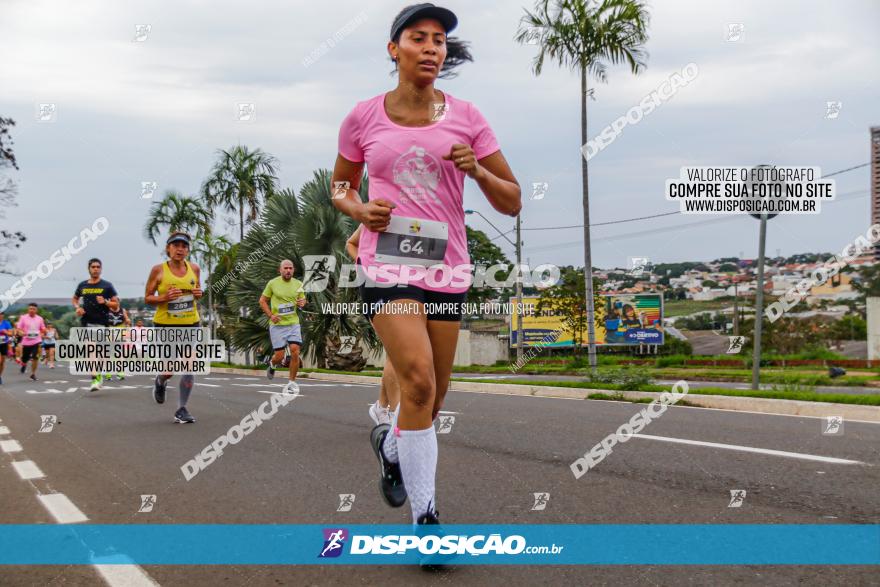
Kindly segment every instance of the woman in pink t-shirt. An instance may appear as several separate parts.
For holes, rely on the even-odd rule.
[[[21,373],[25,373],[28,361],[32,361],[32,368],[30,378],[36,382],[36,374],[39,359],[42,337],[46,332],[46,328],[43,318],[37,314],[38,304],[33,302],[29,304],[27,314],[21,316],[16,324],[16,328],[22,332],[22,365],[20,369]]]
[[[493,131],[475,106],[434,88],[435,79],[448,76],[456,65],[473,60],[464,42],[446,36],[458,23],[453,12],[427,3],[406,7],[393,21],[387,51],[396,67],[399,82],[394,90],[358,103],[343,121],[339,134],[339,151],[333,174],[333,205],[365,227],[358,246],[358,263],[365,281],[360,291],[369,316],[399,378],[402,400],[391,426],[382,423],[374,429],[370,440],[383,468],[382,494],[388,504],[400,508],[408,495],[415,524],[438,523],[434,497],[437,445],[433,421],[441,407],[450,378],[460,323],[462,305],[472,280],[464,222],[463,189],[466,176],[475,182],[493,207],[501,213],[516,217],[521,208],[520,188],[499,147]],[[357,192],[365,164],[369,173],[369,202],[362,203]]]

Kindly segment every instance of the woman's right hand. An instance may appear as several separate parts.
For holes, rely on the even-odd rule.
[[[359,211],[357,220],[363,224],[368,229],[374,232],[382,232],[386,230],[390,222],[391,211],[395,206],[391,201],[380,198],[368,202],[362,205]]]
[[[171,301],[176,299],[182,296],[183,294],[182,290],[178,289],[179,288],[171,287],[167,292],[165,296],[166,300],[164,301]]]

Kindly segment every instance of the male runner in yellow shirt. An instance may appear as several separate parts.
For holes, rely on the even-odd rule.
[[[279,265],[279,276],[269,281],[263,291],[259,301],[260,306],[270,321],[269,332],[274,353],[267,369],[267,377],[273,380],[276,367],[281,365],[285,347],[289,347],[290,356],[289,381],[283,392],[299,394],[299,386],[295,381],[299,365],[300,346],[302,345],[302,337],[297,308],[301,308],[307,303],[302,282],[293,278],[294,266],[291,260],[285,259]]]

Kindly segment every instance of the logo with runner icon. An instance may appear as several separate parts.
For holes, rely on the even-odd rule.
[[[822,434],[825,435],[834,435],[843,434],[844,420],[843,416],[826,416],[823,421]]]
[[[454,424],[455,420],[455,416],[441,416],[438,420],[438,425],[437,434],[446,434],[450,433]]]
[[[540,511],[545,510],[550,498],[549,493],[540,492],[538,493],[533,493],[534,503],[531,509],[533,511]]]
[[[141,494],[141,504],[138,510],[138,513],[148,513],[152,512],[154,507],[156,504],[156,494]]]
[[[393,182],[401,188],[401,201],[441,203],[436,193],[439,184],[442,177],[442,167],[439,161],[423,147],[412,146],[409,150],[399,157],[393,165]]]
[[[41,424],[38,433],[48,433],[52,431],[58,420],[56,415],[41,415]]]
[[[345,542],[349,534],[346,529],[338,528],[334,529],[323,529],[324,540],[322,549],[318,558],[332,558],[339,557],[343,551]]]
[[[738,508],[742,506],[747,494],[746,490],[734,489],[730,491],[730,501],[727,508]]]

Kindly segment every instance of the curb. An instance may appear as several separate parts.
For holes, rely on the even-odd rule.
[[[221,374],[232,374],[250,376],[265,377],[265,369],[252,369],[230,368],[226,368],[212,367],[208,376],[212,375],[216,373]],[[300,373],[296,378],[309,378],[310,373]],[[277,371],[285,371],[280,369]]]
[[[841,416],[846,420],[853,420],[880,423],[880,406],[870,406],[796,400],[774,399],[736,396],[688,394],[683,399],[690,405],[708,408],[769,414],[811,417]],[[450,385],[450,391],[584,400],[593,393],[615,394],[620,392],[626,399],[658,398],[661,393],[632,391],[616,392],[610,390],[545,386],[452,381]],[[303,373],[298,377],[316,380],[378,384],[379,377],[367,376],[318,373]],[[252,375],[259,372],[254,370],[213,368],[211,372]]]

